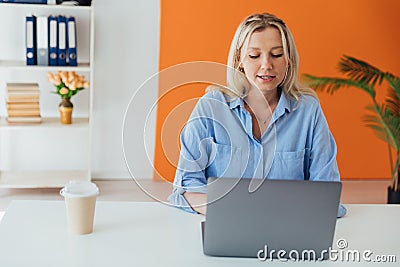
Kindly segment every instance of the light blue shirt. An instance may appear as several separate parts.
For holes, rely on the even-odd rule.
[[[189,212],[196,213],[190,206],[183,196],[184,192],[197,192],[206,193],[207,177],[257,178],[323,181],[341,181],[336,160],[337,147],[318,100],[311,96],[305,95],[301,97],[299,102],[291,99],[282,92],[278,103],[266,131],[259,140],[253,136],[252,127],[252,118],[249,112],[245,109],[243,100],[240,98],[230,101],[230,98],[219,91],[211,91],[200,98],[180,136],[181,146],[180,156],[175,178],[173,192],[169,197],[169,201],[176,206]],[[341,204],[338,210],[338,217],[345,216],[346,210]]]

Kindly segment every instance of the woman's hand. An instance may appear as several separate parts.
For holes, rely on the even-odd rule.
[[[206,206],[207,198],[206,194],[202,193],[190,192],[186,192],[182,195],[184,196],[186,200],[192,208],[192,209],[201,214],[204,215],[206,214]]]

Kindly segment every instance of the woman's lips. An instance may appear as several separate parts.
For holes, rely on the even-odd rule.
[[[276,77],[277,76],[271,75],[257,75],[257,79],[258,78],[264,82],[269,82],[273,81]]]

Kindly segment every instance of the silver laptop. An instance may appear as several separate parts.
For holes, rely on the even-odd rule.
[[[341,182],[326,182],[287,180],[264,180],[256,190],[248,190],[252,179],[216,178],[208,178],[206,223],[202,222],[203,238],[203,248],[204,254],[212,256],[274,258],[323,259],[328,259],[328,250],[332,245],[341,191]]]

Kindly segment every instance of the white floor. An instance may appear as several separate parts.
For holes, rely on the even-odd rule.
[[[170,184],[163,183],[150,180],[138,180],[139,186],[134,180],[94,180],[100,190],[100,194],[97,200],[104,201],[165,201],[167,197],[171,192],[172,188]],[[345,204],[363,203],[380,204],[386,203],[387,193],[387,188],[389,184],[390,180],[342,180],[343,185],[341,202]],[[50,188],[28,189],[12,189],[0,188],[0,220],[12,200],[64,200],[59,194],[59,189]]]

